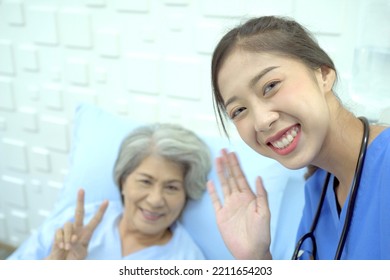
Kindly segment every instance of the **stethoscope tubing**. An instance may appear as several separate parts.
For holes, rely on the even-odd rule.
[[[342,254],[350,227],[356,200],[357,193],[360,183],[361,176],[363,168],[365,157],[368,144],[369,134],[369,125],[368,120],[364,117],[359,117],[363,124],[364,128],[363,136],[358,158],[357,164],[355,170],[355,174],[352,182],[352,186],[350,192],[350,198],[347,209],[346,217],[344,223],[343,228],[338,244],[334,259],[337,260],[341,259]],[[318,223],[320,216],[330,178],[330,173],[328,172],[324,182],[318,206],[309,232],[299,239],[293,254],[292,259],[297,259],[301,245],[307,235],[311,235],[313,240],[315,240],[314,234],[314,232]],[[312,244],[316,247],[315,241]]]
[[[352,218],[356,200],[357,193],[359,186],[365,158],[368,144],[369,132],[369,127],[368,120],[364,117],[359,117],[362,121],[364,126],[364,130],[363,137],[358,159],[357,165],[355,171],[355,176],[354,176],[350,193],[351,193],[350,201],[349,202],[346,215],[346,219],[344,223],[343,229],[334,259],[336,260],[340,260],[344,247],[351,223]]]

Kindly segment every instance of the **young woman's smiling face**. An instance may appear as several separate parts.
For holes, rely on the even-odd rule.
[[[275,159],[287,167],[293,169],[301,168],[313,162],[319,153],[328,130],[330,118],[326,95],[331,91],[334,81],[334,70],[324,69],[311,70],[298,60],[275,54],[250,52],[239,49],[235,49],[225,60],[218,75],[218,83],[226,111],[228,115],[235,125],[241,137],[252,149],[265,156]]]
[[[159,156],[151,155],[143,160],[139,166],[127,177],[123,184],[122,193],[124,197],[124,219],[126,222],[128,230],[137,232],[148,236],[155,235],[162,235],[179,216],[184,208],[186,200],[186,196],[184,184],[184,167],[176,163]]]

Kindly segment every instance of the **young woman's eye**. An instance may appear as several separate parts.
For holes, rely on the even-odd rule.
[[[280,82],[278,81],[273,81],[264,86],[263,95],[267,95],[268,94],[278,86]]]
[[[246,108],[245,107],[242,107],[235,109],[231,112],[230,117],[233,120],[241,114]]]

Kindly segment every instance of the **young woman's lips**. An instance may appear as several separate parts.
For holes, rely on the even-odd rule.
[[[299,140],[300,132],[300,126],[301,125],[297,124],[290,127],[279,132],[275,135],[266,140],[267,145],[275,152],[280,155],[286,155],[294,151],[297,146]]]

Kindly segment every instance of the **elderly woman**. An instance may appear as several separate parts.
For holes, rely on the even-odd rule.
[[[211,168],[210,154],[207,145],[192,132],[179,126],[167,124],[157,124],[137,128],[128,135],[122,143],[114,168],[114,177],[122,197],[122,201],[106,201],[102,203],[91,205],[84,205],[84,191],[80,189],[77,199],[76,211],[71,214],[67,222],[53,233],[54,239],[43,241],[38,238],[40,246],[35,247],[34,253],[30,250],[16,251],[9,259],[158,259],[204,259],[203,254],[178,220],[186,204],[187,199],[198,199],[204,191],[208,174]],[[87,216],[93,217],[84,225]]]

